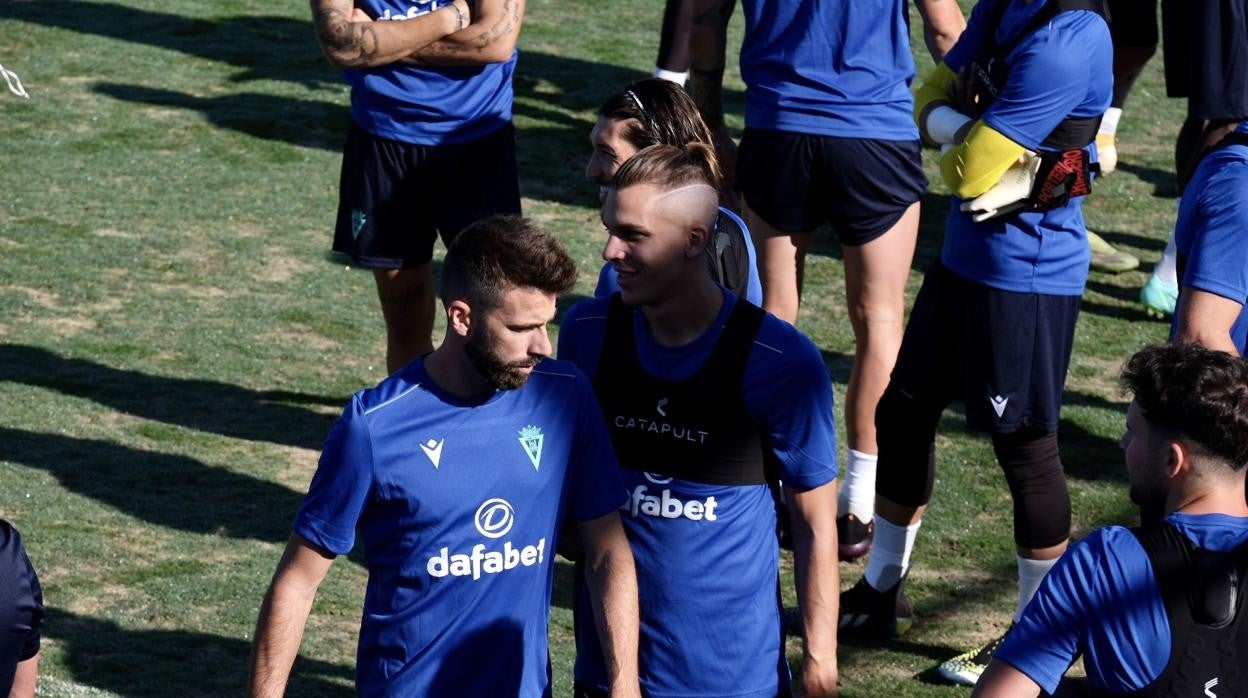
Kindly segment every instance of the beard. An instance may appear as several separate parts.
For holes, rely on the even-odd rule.
[[[498,390],[512,390],[523,387],[530,375],[522,370],[536,365],[541,359],[531,357],[522,361],[510,362],[504,360],[490,343],[479,333],[473,333],[464,346],[466,355],[471,365],[488,383]]]
[[[1144,515],[1159,518],[1164,509],[1167,499],[1168,491],[1166,479],[1150,474],[1154,471],[1147,471],[1141,475],[1134,478],[1130,478],[1128,495],[1131,501],[1138,506]]]

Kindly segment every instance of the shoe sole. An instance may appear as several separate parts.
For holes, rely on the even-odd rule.
[[[865,616],[859,616],[863,620],[859,623],[847,623],[845,618],[841,618],[837,632],[844,633],[846,637],[863,637],[893,639],[899,639],[911,630],[914,620],[913,616],[897,618],[887,629],[882,631],[877,628],[868,625],[869,618]]]
[[[1109,273],[1122,273],[1134,270],[1138,268],[1140,264],[1139,260],[1135,258],[1124,258],[1111,261],[1107,260],[1093,260],[1089,266],[1094,270]]]
[[[938,670],[939,675],[947,681],[954,684],[971,687],[975,686],[982,673],[975,673],[969,670],[963,669],[956,670],[948,669],[942,665]]]
[[[871,545],[871,539],[869,538],[854,544],[838,544],[838,556],[841,562],[852,562],[864,556],[869,552]]]

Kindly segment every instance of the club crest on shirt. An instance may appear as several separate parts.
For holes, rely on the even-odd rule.
[[[540,428],[533,425],[528,425],[519,431],[519,441],[536,470],[540,470],[540,463],[543,446],[544,436]]]

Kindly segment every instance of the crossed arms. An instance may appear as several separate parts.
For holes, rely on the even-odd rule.
[[[428,13],[399,21],[376,21],[353,4],[353,0],[309,0],[319,45],[332,66],[343,69],[371,68],[399,62],[448,66],[474,66],[508,61],[514,50],[523,17],[525,0],[479,0],[470,6],[466,0],[459,0]]]

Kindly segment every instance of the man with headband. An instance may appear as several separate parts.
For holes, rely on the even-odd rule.
[[[622,517],[636,559],[641,627],[639,666],[643,692],[650,697],[733,696],[771,698],[791,692],[777,588],[779,552],[775,531],[777,510],[768,483],[780,478],[791,511],[798,596],[804,633],[803,687],[807,696],[832,695],[836,689],[835,605],[839,586],[835,529],[837,464],[829,378],[817,347],[795,328],[717,286],[705,272],[703,259],[716,215],[718,168],[711,146],[695,142],[682,148],[665,145],[648,146],[622,165],[608,188],[602,215],[607,237],[603,256],[618,273],[619,293],[574,305],[561,324],[559,354],[592,377],[629,493]],[[577,603],[577,696],[602,696],[607,687],[587,603]]]

